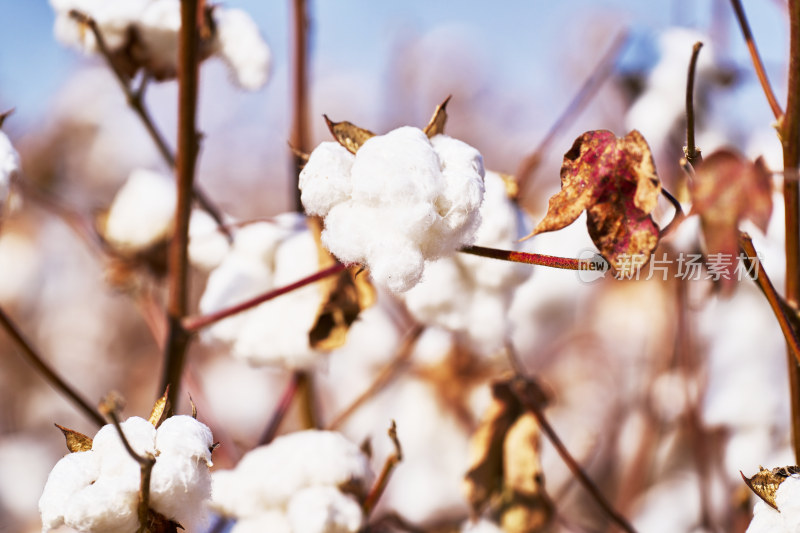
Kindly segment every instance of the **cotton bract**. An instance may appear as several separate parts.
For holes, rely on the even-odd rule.
[[[323,143],[314,150],[299,178],[303,204],[308,214],[324,217],[323,243],[340,261],[366,265],[377,282],[396,292],[407,291],[421,280],[426,261],[449,255],[465,244],[470,244],[480,223],[479,209],[484,194],[482,157],[479,152],[467,144],[444,135],[438,135],[430,139],[418,128],[402,127],[382,136],[375,136],[366,141],[354,155],[335,142]]]
[[[44,532],[65,525],[82,532],[129,533],[138,529],[137,505],[140,486],[140,466],[125,449],[115,427],[110,424],[100,429],[93,441],[91,450],[72,453],[61,459],[51,471],[39,503]],[[205,501],[209,498],[211,485],[210,477],[212,434],[208,427],[189,416],[174,416],[164,421],[158,429],[142,418],[131,417],[120,425],[132,448],[139,454],[151,453],[156,457],[150,484],[150,508],[187,528],[201,516]]]
[[[503,348],[509,331],[508,312],[515,289],[533,272],[529,265],[491,260],[465,254],[456,254],[428,264],[421,282],[406,293],[405,298],[408,309],[415,318],[425,324],[438,326],[464,338],[473,349],[480,354],[489,355]],[[484,202],[480,209],[481,221],[475,241],[478,245],[506,249],[518,247],[517,241],[527,233],[530,224],[521,209],[508,197],[503,179],[495,172],[486,172]]]
[[[213,498],[211,506],[221,513],[238,519],[231,533],[267,530],[258,528],[270,526],[270,531],[280,531],[288,533],[354,533],[362,527],[364,517],[358,498],[366,494],[373,478],[368,459],[358,447],[336,432],[308,430],[279,437],[271,444],[254,449],[244,456],[235,469],[213,473]]]
[[[776,510],[763,501],[759,499],[754,508],[754,515],[746,533],[795,533],[800,530],[800,476],[793,475],[786,478],[780,485],[775,495]]]
[[[93,32],[84,27],[70,15],[70,10],[76,10],[93,18],[104,41],[119,67],[131,74],[141,67],[155,79],[168,79],[176,77],[177,65],[178,35],[181,23],[180,0],[50,0],[56,14],[54,32],[57,39],[67,45],[78,48],[88,53],[97,53],[99,49]],[[213,22],[209,24],[212,34],[201,42],[200,54],[205,57],[214,53],[228,65],[237,84],[248,90],[258,89],[266,83],[269,71],[271,54],[254,21],[244,11],[217,6],[210,11]]]

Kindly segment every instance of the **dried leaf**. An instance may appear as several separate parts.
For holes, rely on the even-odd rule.
[[[771,470],[767,470],[760,466],[759,472],[750,478],[745,477],[743,473],[740,473],[746,485],[760,498],[769,505],[778,510],[775,500],[775,495],[781,483],[788,477],[794,474],[800,474],[800,467],[794,466],[779,467]]]
[[[355,154],[360,147],[370,138],[376,135],[368,130],[360,128],[351,123],[346,121],[342,122],[334,122],[329,119],[327,115],[323,115],[329,129],[337,141],[350,152]]]
[[[561,170],[562,189],[550,199],[546,216],[527,238],[545,232],[558,230],[574,222],[583,211],[587,211],[587,224],[591,238],[602,254],[616,271],[627,271],[633,266],[642,266],[658,244],[659,231],[650,214],[655,207],[661,188],[649,147],[639,132],[634,130],[621,139],[607,130],[589,131],[577,138],[572,147],[565,155]]]
[[[168,385],[163,395],[163,396],[156,401],[152,409],[148,420],[154,427],[158,428],[161,424],[169,415],[170,408],[168,396],[169,391],[169,387]]]
[[[318,286],[323,296],[314,325],[309,332],[309,342],[311,347],[317,350],[329,351],[345,345],[348,330],[363,310],[373,305],[376,299],[376,293],[366,272],[362,272],[361,266],[353,266],[338,274],[320,281]],[[321,222],[317,217],[311,217],[308,222],[318,246],[320,270],[332,266],[336,261],[322,245],[320,240]]]
[[[93,440],[89,437],[79,432],[69,429],[58,424],[54,425],[61,430],[66,440],[66,444],[68,449],[71,453],[88,451],[92,449]]]
[[[692,201],[692,213],[699,213],[708,254],[722,254],[729,257],[735,257],[738,253],[738,226],[740,221],[747,218],[757,225],[762,231],[766,231],[772,211],[771,177],[763,159],[759,158],[753,163],[740,154],[731,150],[721,149],[706,157],[696,170],[695,178],[690,185]],[[724,267],[729,278],[734,267],[732,261],[725,261]]]
[[[534,399],[543,404],[547,402],[544,394],[535,382],[515,378],[511,380],[497,382],[492,385],[493,401],[471,440],[471,467],[465,477],[464,488],[466,496],[475,514],[480,514],[487,505],[491,505],[495,513],[499,514],[505,531],[522,533],[542,530],[552,517],[552,505],[544,489],[544,480],[540,457],[540,430],[534,415],[526,411],[518,399],[518,392]]]
[[[426,137],[431,138],[436,135],[444,133],[444,130],[447,119],[446,107],[452,96],[451,94],[440,104],[436,108],[433,115],[428,123],[422,131],[428,136]]]
[[[16,109],[12,108],[4,112],[0,113],[0,127],[1,129],[3,125],[6,118],[13,114],[15,110]]]

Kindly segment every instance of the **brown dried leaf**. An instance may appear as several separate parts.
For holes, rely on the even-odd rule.
[[[640,266],[646,263],[658,243],[659,231],[651,216],[661,190],[661,186],[649,147],[639,132],[634,130],[622,138],[618,138],[610,131],[598,130],[587,132],[577,138],[572,147],[565,155],[561,170],[562,189],[550,199],[546,216],[527,238],[545,232],[558,230],[574,222],[583,211],[587,211],[587,225],[593,242],[615,270],[631,269],[631,259],[636,258],[635,265]]]
[[[353,266],[338,274],[319,281],[318,286],[322,293],[322,301],[314,325],[309,332],[309,342],[311,347],[317,350],[329,351],[345,345],[348,330],[363,310],[373,305],[376,299],[376,292],[369,280],[369,275],[358,266]],[[318,217],[311,217],[308,222],[318,246],[320,270],[332,266],[336,260],[321,244],[320,237],[322,224]]]
[[[148,420],[154,427],[158,428],[165,419],[169,416],[170,404],[168,397],[169,389],[168,385],[163,395],[163,396],[156,401],[152,409]]]
[[[360,128],[351,123],[346,121],[340,122],[334,122],[329,119],[327,115],[323,115],[329,129],[337,141],[350,152],[355,154],[360,147],[370,138],[376,135],[368,130]]]
[[[745,477],[743,473],[740,473],[746,485],[761,499],[772,507],[778,510],[775,500],[775,495],[781,483],[789,476],[795,474],[800,474],[800,466],[792,466],[780,467],[768,470],[760,466],[759,472],[750,478]]]
[[[740,154],[731,150],[721,149],[706,157],[696,170],[696,175],[690,186],[692,201],[692,213],[699,213],[708,254],[722,254],[732,257],[738,255],[738,226],[740,221],[747,218],[757,225],[762,231],[766,231],[772,211],[771,178],[763,159],[759,158],[753,163]],[[729,278],[734,267],[731,260],[725,264]]]
[[[422,131],[427,135],[428,139],[439,134],[443,134],[447,118],[446,107],[452,96],[450,94],[442,103],[437,106],[429,122]]]
[[[66,444],[68,449],[71,453],[88,451],[92,449],[93,440],[89,437],[79,432],[67,428],[58,424],[54,425],[61,430],[66,440]]]

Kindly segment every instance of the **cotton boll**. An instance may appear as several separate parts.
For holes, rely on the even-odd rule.
[[[287,514],[293,533],[356,533],[361,528],[363,520],[363,513],[360,505],[353,497],[344,494],[334,487],[324,486],[304,489],[296,493],[291,499],[287,507]]]
[[[192,264],[201,269],[207,271],[219,266],[230,248],[227,238],[220,230],[216,221],[204,211],[193,210],[190,217],[188,254]]]
[[[780,485],[775,495],[775,501],[783,521],[785,531],[789,531],[793,532],[800,531],[800,475],[795,474],[786,478]]]
[[[348,199],[352,192],[352,186],[349,178],[355,156],[337,142],[322,142],[314,151],[314,156],[309,159],[300,175],[299,186],[302,192],[301,199],[309,215],[326,216],[332,207]]]
[[[100,462],[101,476],[124,476],[134,470],[138,473],[139,465],[126,450],[116,427],[112,423],[102,427],[93,439],[92,452],[98,456]],[[155,443],[156,429],[146,420],[139,417],[131,417],[119,425],[132,449],[139,455],[155,454]]]
[[[780,533],[791,531],[784,527],[783,518],[781,514],[762,500],[758,499],[754,507],[753,516],[752,520],[745,533]]]
[[[167,236],[172,227],[177,196],[173,180],[163,174],[143,169],[137,169],[132,172],[128,180],[117,194],[110,208],[105,229],[105,238],[122,250],[134,252],[148,248]]]
[[[208,466],[212,466],[210,448],[213,443],[213,438],[210,428],[192,417],[185,415],[177,415],[168,418],[160,425],[156,432],[155,443],[157,450],[162,454],[166,453],[194,459],[199,459]]]
[[[137,530],[139,523],[136,511],[138,500],[138,482],[134,491],[117,479],[100,477],[96,482],[78,492],[70,501],[64,518],[65,524],[80,531],[112,533],[129,533]]]
[[[203,511],[205,502],[211,496],[211,477],[206,463],[203,459],[175,453],[164,452],[158,456],[152,471],[150,486],[151,494],[150,499],[152,508],[166,517],[179,523],[185,528],[190,529],[203,519]]]
[[[76,452],[66,456],[56,463],[49,475],[39,502],[39,509],[44,530],[54,529],[64,524],[64,517],[75,494],[97,480],[100,471],[98,458],[95,454],[88,452]]]
[[[228,9],[217,7],[213,12],[217,32],[215,44],[216,53],[229,67],[238,85],[247,90],[256,90],[264,86],[268,79],[271,60],[271,51],[261,36],[257,26],[251,17],[244,11],[237,9]]]
[[[19,154],[14,148],[6,135],[0,130],[0,218],[4,214],[9,195],[12,178],[19,172],[20,167]]]
[[[324,214],[326,220],[321,242],[342,262],[363,264],[368,267],[374,280],[395,292],[405,292],[420,281],[426,262],[452,253],[464,243],[471,242],[480,220],[478,209],[483,197],[483,166],[480,154],[468,145],[440,135],[434,145],[420,129],[403,126],[384,135],[368,138],[353,158],[327,143],[314,151],[301,175],[300,183],[305,210],[310,213]]]
[[[138,61],[157,79],[167,79],[174,78],[177,73],[178,49],[178,35],[181,24],[180,0],[150,0],[135,20],[135,25],[137,32],[137,46],[134,51]]]

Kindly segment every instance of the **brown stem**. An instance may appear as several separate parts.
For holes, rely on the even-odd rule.
[[[369,387],[361,394],[343,411],[329,424],[327,429],[332,430],[336,430],[359,408],[368,400],[385,387],[393,379],[408,360],[416,343],[424,329],[422,326],[415,326],[407,335],[389,364],[382,369]]]
[[[297,370],[298,390],[298,394],[301,418],[304,428],[309,429],[320,429],[320,424],[318,414],[318,407],[316,404],[314,389],[314,381],[312,373],[306,370]]]
[[[681,204],[671,193],[662,187],[661,192],[664,197],[668,200],[675,210],[672,220],[663,228],[659,231],[659,239],[662,239],[672,231],[685,217]],[[699,150],[698,152],[698,158],[699,156]]]
[[[289,144],[292,148],[293,196],[293,202],[296,211],[303,212],[303,206],[300,198],[299,175],[305,163],[305,158],[298,154],[309,152],[310,144],[308,122],[308,75],[307,71],[308,25],[307,0],[291,0],[293,29],[292,36],[293,51],[292,62],[292,91],[294,95],[292,113],[292,121]]]
[[[267,426],[261,436],[258,443],[259,446],[268,444],[273,441],[290,406],[297,393],[301,377],[301,371],[293,372],[289,382],[280,398],[278,403]]]
[[[393,471],[397,464],[401,462],[403,457],[402,450],[396,431],[396,423],[392,419],[391,426],[387,432],[394,445],[395,451],[392,455],[388,457],[384,464],[381,472],[366,498],[362,506],[363,511],[366,518],[370,515],[385,490]]]
[[[196,126],[196,115],[198,91],[199,42],[198,33],[198,0],[182,0],[181,5],[181,25],[179,34],[178,67],[178,124],[176,172],[177,200],[174,229],[169,251],[169,291],[167,308],[169,325],[163,376],[159,391],[169,386],[171,405],[177,406],[180,390],[180,384],[189,338],[181,323],[187,313],[188,301],[188,230],[199,138]]]
[[[519,165],[515,175],[519,190],[518,197],[523,197],[529,184],[530,179],[555,139],[578,115],[598,92],[603,83],[610,77],[614,70],[616,62],[624,49],[627,38],[627,31],[623,31],[616,35],[609,49],[602,57],[590,75],[547,133],[535,150],[524,158]]]
[[[730,0],[745,40],[758,78],[773,114],[776,119],[780,120],[783,114],[783,112],[779,104],[770,84],[762,61],[755,43],[750,27],[740,0]]]
[[[131,86],[131,79],[119,67],[115,61],[95,20],[88,15],[77,10],[71,10],[70,15],[79,22],[88,26],[94,37],[98,48],[118,82],[126,98],[127,103],[139,118],[156,146],[161,156],[171,169],[176,166],[176,158],[164,137],[158,129],[147,108],[144,103],[143,97],[149,78],[145,75],[138,89],[134,90]],[[193,187],[194,200],[212,217],[229,240],[233,239],[232,235],[224,225],[221,212],[200,187],[196,183]]]
[[[582,264],[580,259],[567,258],[515,251],[503,250],[472,245],[463,247],[459,251],[463,253],[501,260],[549,267],[570,270],[580,270]]]
[[[688,70],[686,92],[687,139],[687,145],[685,149],[685,156],[688,162],[693,166],[701,162],[702,158],[701,154],[695,144],[695,121],[693,100],[696,69],[699,53],[704,43],[698,41],[694,44],[691,58]]]
[[[270,291],[230,307],[205,315],[192,317],[188,317],[183,320],[183,328],[188,332],[196,332],[219,321],[252,308],[262,303],[322,279],[329,276],[334,275],[346,269],[346,266],[337,262],[337,263],[323,270],[288,285]]]
[[[800,84],[800,0],[790,0],[789,5],[790,27],[790,54],[786,112],[780,121],[780,135],[783,149],[784,169],[783,191],[785,210],[786,294],[787,303],[796,308],[800,300],[800,189],[798,185],[797,172],[800,161]],[[792,356],[791,346],[788,355],[788,367],[792,412],[793,444],[796,460],[800,463],[800,367]]]
[[[74,403],[77,408],[81,411],[99,427],[106,424],[104,417],[94,408],[74,389],[47,364],[24,336],[4,310],[0,307],[0,324],[12,339],[28,362],[34,367],[36,371],[58,391]]]
[[[147,451],[143,457],[137,454],[130,444],[121,427],[117,413],[118,406],[119,406],[118,400],[114,395],[110,395],[101,403],[101,410],[107,414],[116,429],[126,451],[140,466],[140,486],[138,508],[139,527],[136,533],[148,533],[149,513],[150,482],[152,469],[156,461],[155,457]]]
[[[763,268],[749,234],[741,233],[739,237],[739,244],[744,253],[743,259],[747,264],[748,269],[755,273],[754,281],[765,296],[778,322],[786,340],[792,362],[796,365],[800,363],[800,340],[796,326],[797,318],[792,319],[790,313],[797,313],[793,309],[792,304],[786,302],[780,296]]]
[[[526,386],[524,378],[515,383],[514,391],[521,404],[534,415],[538,423],[556,449],[562,459],[575,477],[615,524],[628,533],[636,533],[626,518],[616,511],[611,504],[603,495],[598,488],[581,467],[577,460],[571,455],[546,418],[538,399],[532,394],[531,387]]]

